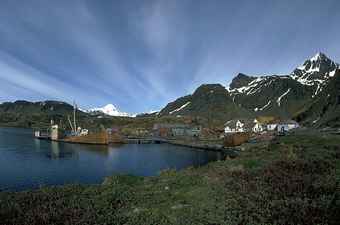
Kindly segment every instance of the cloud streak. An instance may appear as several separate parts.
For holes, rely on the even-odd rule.
[[[307,1],[300,0],[292,2],[282,1],[217,1],[213,4],[209,1],[194,0],[106,1],[67,0],[53,1],[33,0],[28,2],[4,0],[0,9],[0,101],[19,99],[40,100],[47,98],[70,101],[75,100],[84,108],[95,107],[112,102],[124,111],[139,112],[162,107],[168,102],[180,96],[191,93],[201,83],[220,83],[227,85],[236,73],[241,72],[252,74],[273,73],[287,73],[306,58],[318,51],[323,51],[336,60],[340,62],[340,48],[336,42],[340,37],[337,21],[340,20],[338,1]]]

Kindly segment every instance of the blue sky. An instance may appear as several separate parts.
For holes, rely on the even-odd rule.
[[[0,13],[0,102],[23,99],[36,101],[50,99],[62,100],[70,102],[74,99],[83,108],[90,108],[112,103],[122,111],[133,112],[142,112],[161,108],[176,98],[190,93],[202,83],[220,83],[226,86],[236,74],[240,72],[252,75],[263,74],[282,74],[289,73],[306,59],[321,51],[335,61],[340,63],[340,1],[336,0],[279,0],[239,0],[235,1],[217,0],[121,0],[87,0],[26,0],[1,0]]]

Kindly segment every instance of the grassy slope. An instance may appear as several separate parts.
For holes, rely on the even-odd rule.
[[[320,135],[298,135],[282,137],[270,144],[268,148],[255,146],[241,153],[241,157],[213,163],[197,169],[191,168],[179,172],[169,171],[163,172],[159,177],[143,178],[128,176],[114,176],[106,179],[103,185],[93,186],[68,186],[56,188],[44,188],[38,191],[15,193],[0,193],[0,218],[1,224],[133,224],[284,224],[335,224],[339,220],[340,194],[336,188],[340,180],[340,137],[324,136]]]

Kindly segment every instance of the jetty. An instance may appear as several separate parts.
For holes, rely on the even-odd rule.
[[[129,137],[124,139],[124,143],[129,144],[154,144],[169,143],[169,141],[165,139],[161,138],[147,137],[143,138],[133,137]]]
[[[224,146],[220,144],[212,143],[208,143],[197,141],[179,140],[171,139],[173,140],[168,140],[167,143],[180,146],[193,148],[200,149],[208,150],[213,151],[220,151],[224,150]]]

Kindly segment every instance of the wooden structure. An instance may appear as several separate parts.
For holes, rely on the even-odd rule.
[[[241,133],[237,133],[229,134],[224,137],[224,147],[235,147],[247,142],[250,139],[251,135],[250,133],[243,132]]]
[[[72,143],[85,144],[86,144],[107,145],[111,143],[124,143],[124,141],[122,137],[119,134],[115,133],[110,134],[105,131],[101,131],[103,132],[89,134],[85,136],[72,136],[61,139],[59,141]]]

